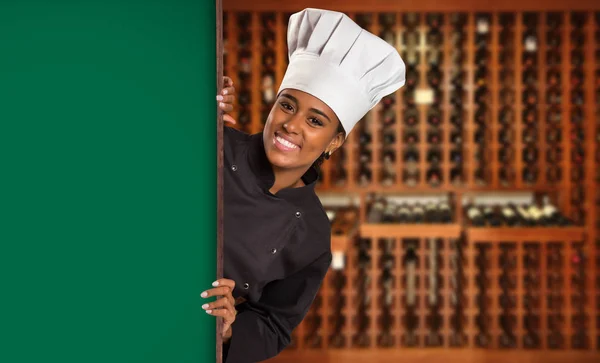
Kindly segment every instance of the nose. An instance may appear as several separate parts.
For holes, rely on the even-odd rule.
[[[283,128],[289,133],[293,133],[297,134],[300,132],[301,128],[302,116],[298,115],[294,115],[296,116],[290,118],[283,123]]]

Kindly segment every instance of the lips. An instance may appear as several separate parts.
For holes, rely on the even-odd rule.
[[[290,138],[276,132],[273,137],[273,141],[276,147],[283,151],[290,151],[299,150],[301,147],[290,139]]]

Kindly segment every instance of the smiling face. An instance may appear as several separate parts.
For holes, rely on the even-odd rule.
[[[344,140],[344,134],[339,131],[340,121],[332,110],[324,102],[309,94],[301,91],[290,89],[284,89],[279,95],[266,121],[263,133],[263,139],[267,156],[271,164],[277,168],[289,170],[307,170],[323,152],[332,152],[341,146]]]

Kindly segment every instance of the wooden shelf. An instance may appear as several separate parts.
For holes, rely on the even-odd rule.
[[[343,235],[331,235],[331,248],[332,252],[346,252],[354,239],[358,233],[358,226],[356,226]]]
[[[504,241],[509,242],[551,242],[553,241],[560,242],[583,241],[585,237],[585,229],[581,227],[533,227],[529,228],[525,227],[519,227],[481,228],[471,227],[466,229],[466,233],[468,241],[473,242],[483,242],[487,241],[496,242],[500,242]]]
[[[457,224],[364,224],[360,226],[360,233],[361,237],[374,238],[395,237],[436,238],[456,238],[460,237],[461,231],[461,226]]]
[[[425,301],[435,288],[445,305],[438,311],[444,319],[441,329],[445,348],[451,344],[452,328],[449,323],[455,310],[447,303],[457,294],[463,305],[461,334],[466,340],[448,356],[477,348],[476,338],[480,329],[475,323],[479,305],[474,299],[483,292],[476,285],[477,275],[484,273],[490,282],[486,289],[490,344],[486,350],[498,348],[502,328],[499,322],[500,275],[504,270],[516,277],[517,285],[509,293],[517,299],[516,307],[508,312],[518,320],[513,329],[517,340],[516,351],[524,348],[526,277],[531,272],[540,277],[535,295],[559,295],[563,302],[559,309],[542,297],[532,311],[538,312],[540,344],[535,350],[549,350],[548,331],[558,331],[564,341],[560,349],[572,350],[577,348],[573,338],[579,328],[574,321],[579,310],[572,300],[580,295],[581,287],[575,282],[579,267],[570,262],[576,254],[585,253],[585,290],[589,294],[584,309],[588,317],[586,350],[600,349],[600,292],[595,283],[600,274],[597,241],[597,210],[598,184],[595,180],[597,142],[595,136],[598,127],[593,115],[600,109],[594,101],[599,67],[595,54],[600,48],[596,34],[600,29],[593,10],[600,10],[600,1],[528,0],[509,0],[489,4],[473,0],[425,1],[406,4],[385,0],[366,2],[335,0],[327,3],[326,8],[344,11],[356,21],[366,11],[372,20],[365,27],[378,36],[385,29],[392,29],[396,48],[403,54],[416,50],[417,89],[431,89],[426,78],[430,69],[428,35],[431,28],[426,15],[431,12],[442,13],[440,98],[435,104],[442,112],[440,149],[443,156],[439,166],[443,176],[441,185],[433,188],[426,183],[426,175],[432,164],[427,160],[427,132],[433,128],[427,121],[427,112],[434,104],[416,104],[418,123],[410,128],[404,120],[408,97],[406,86],[388,97],[394,98],[395,124],[384,127],[395,130],[396,143],[386,146],[382,137],[381,115],[382,105],[375,107],[349,136],[341,150],[323,165],[323,180],[316,190],[320,194],[341,194],[359,199],[358,220],[365,222],[371,196],[428,197],[445,194],[455,219],[452,224],[348,224],[332,228],[331,249],[345,255],[342,273],[346,282],[339,288],[328,278],[319,292],[323,302],[312,307],[311,314],[322,318],[317,328],[312,321],[301,324],[294,334],[297,352],[312,350],[311,338],[321,338],[315,350],[332,348],[329,339],[335,328],[331,319],[334,314],[341,314],[345,321],[341,329],[345,341],[344,350],[352,346],[359,328],[354,322],[363,296],[372,297],[371,305],[363,311],[371,320],[366,329],[369,350],[378,352],[378,320],[384,307],[381,297],[387,287],[377,282],[391,275],[392,315],[397,323],[392,329],[396,347],[407,347],[405,318],[408,310],[404,302],[408,271],[402,262],[409,252],[419,264],[409,273],[419,281],[416,288],[418,328],[413,332],[418,339],[416,346],[425,347],[431,310]],[[272,12],[276,15],[274,89],[281,82],[287,66],[286,30],[289,14],[311,6],[308,1],[282,3],[274,0],[242,1],[233,0],[224,5],[227,16],[228,55],[226,69],[239,89],[251,91],[251,105],[233,114],[237,118],[245,111],[252,121],[243,128],[252,133],[263,129],[262,75],[266,68],[261,61],[266,49],[262,43],[262,12]],[[538,205],[545,194],[569,219],[585,210],[584,227],[550,228],[477,228],[466,225],[463,203],[467,195],[499,193],[531,192]],[[476,56],[479,45],[488,50],[487,95],[483,102],[487,105],[484,156],[488,184],[481,186],[475,182],[475,136],[478,128],[475,122]],[[530,82],[523,74],[522,56],[530,51],[523,42],[530,30],[536,35],[537,47],[532,53],[537,60],[533,89],[538,94],[536,142],[532,143],[522,133],[528,126],[522,113],[525,103],[522,98]],[[412,168],[404,160],[409,129],[420,136],[413,146],[419,153],[417,168],[419,179],[414,187],[403,180],[404,171]],[[239,34],[247,31],[251,38],[252,74],[244,86],[239,74]],[[372,175],[372,184],[362,187],[358,180],[362,146],[359,136],[362,131],[371,131],[370,159],[366,164]],[[524,146],[533,144],[539,155],[534,164],[538,173],[537,184],[524,183],[523,168],[531,164],[522,153]],[[381,185],[384,147],[395,153],[396,182],[390,186]],[[483,44],[476,42],[477,16],[481,10],[491,17],[488,40]],[[552,46],[547,19],[552,11],[560,11],[560,45]],[[558,89],[561,102],[556,106],[546,101],[550,87],[549,69],[560,73]],[[576,30],[584,34],[583,65],[575,64],[572,51],[575,44],[570,34]],[[574,68],[583,71],[584,104],[572,99]],[[456,104],[451,98],[455,87],[450,78],[455,68],[463,71],[462,101]],[[466,22],[458,27],[464,36],[462,42],[455,43],[451,13],[461,11],[466,15]],[[462,184],[453,184],[449,173],[456,164],[452,150],[461,150]],[[571,114],[578,106],[582,109],[585,122],[579,125],[571,121]],[[584,148],[584,162],[574,162],[571,154],[577,144]],[[506,251],[515,258],[515,266],[507,269],[499,262]],[[586,11],[587,19],[581,28],[572,18],[573,11]],[[251,20],[246,29],[238,23],[239,10],[247,10]],[[557,166],[562,176],[551,183],[547,176],[549,165]],[[515,113],[509,125],[503,124],[502,111],[505,104]],[[506,145],[497,137],[501,128],[511,130],[511,141]],[[562,315],[565,321],[554,329],[546,318],[556,314]],[[342,309],[328,303],[332,296],[342,296],[346,304]],[[404,15],[415,10],[418,16],[417,26],[412,28]],[[548,63],[547,56],[551,49],[561,55],[558,64]],[[343,165],[346,184],[340,186],[336,165]],[[564,281],[554,288],[546,277],[561,276]],[[453,110],[462,115],[462,124],[456,125],[451,121]],[[532,253],[540,266],[528,265],[523,261]],[[510,183],[501,183],[500,170],[508,171]],[[454,131],[463,138],[458,147],[450,138]],[[571,134],[580,125],[585,137],[581,140]],[[515,18],[513,23],[502,23],[503,11]],[[373,240],[356,247],[354,241],[359,236]],[[428,285],[435,268],[440,284]],[[549,139],[548,132],[559,130],[563,138]],[[475,261],[481,253],[488,263],[479,267]],[[525,12],[537,13],[538,22],[529,21]],[[512,100],[505,101],[504,88],[512,90]],[[420,240],[415,244],[400,243],[405,237]],[[451,283],[456,277],[466,282],[455,288]],[[575,198],[578,188],[583,188],[583,202]],[[556,159],[550,157],[549,149],[561,150]],[[434,252],[442,263],[431,267]],[[499,56],[503,48],[509,48],[509,58]],[[505,26],[512,36],[503,39],[502,31]],[[506,158],[500,155],[501,148],[512,151]],[[359,284],[364,276],[371,283],[366,287]],[[393,21],[381,16],[383,11],[391,13]],[[552,112],[558,111],[561,119],[549,118]],[[453,60],[458,46],[463,55]],[[391,243],[378,243],[377,239],[392,239]],[[579,181],[574,171],[583,171]],[[511,242],[507,249],[499,242]]]

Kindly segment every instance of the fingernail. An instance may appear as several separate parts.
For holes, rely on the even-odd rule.
[[[213,310],[206,310],[205,309],[206,313],[210,314],[212,311]]]
[[[216,97],[217,101],[222,101],[223,100],[223,96],[221,95],[217,95]]]
[[[216,281],[212,283],[212,286],[216,287],[217,285],[218,287],[219,283],[220,282]]]
[[[223,90],[222,92],[224,95],[228,93],[228,91],[227,90]]]
[[[203,292],[201,295],[201,297],[207,297],[207,292]]]
[[[225,105],[225,104],[221,102],[220,105],[222,107],[226,106]]]
[[[206,309],[205,310],[208,308],[208,304],[204,304],[203,306],[202,304],[202,309]]]

